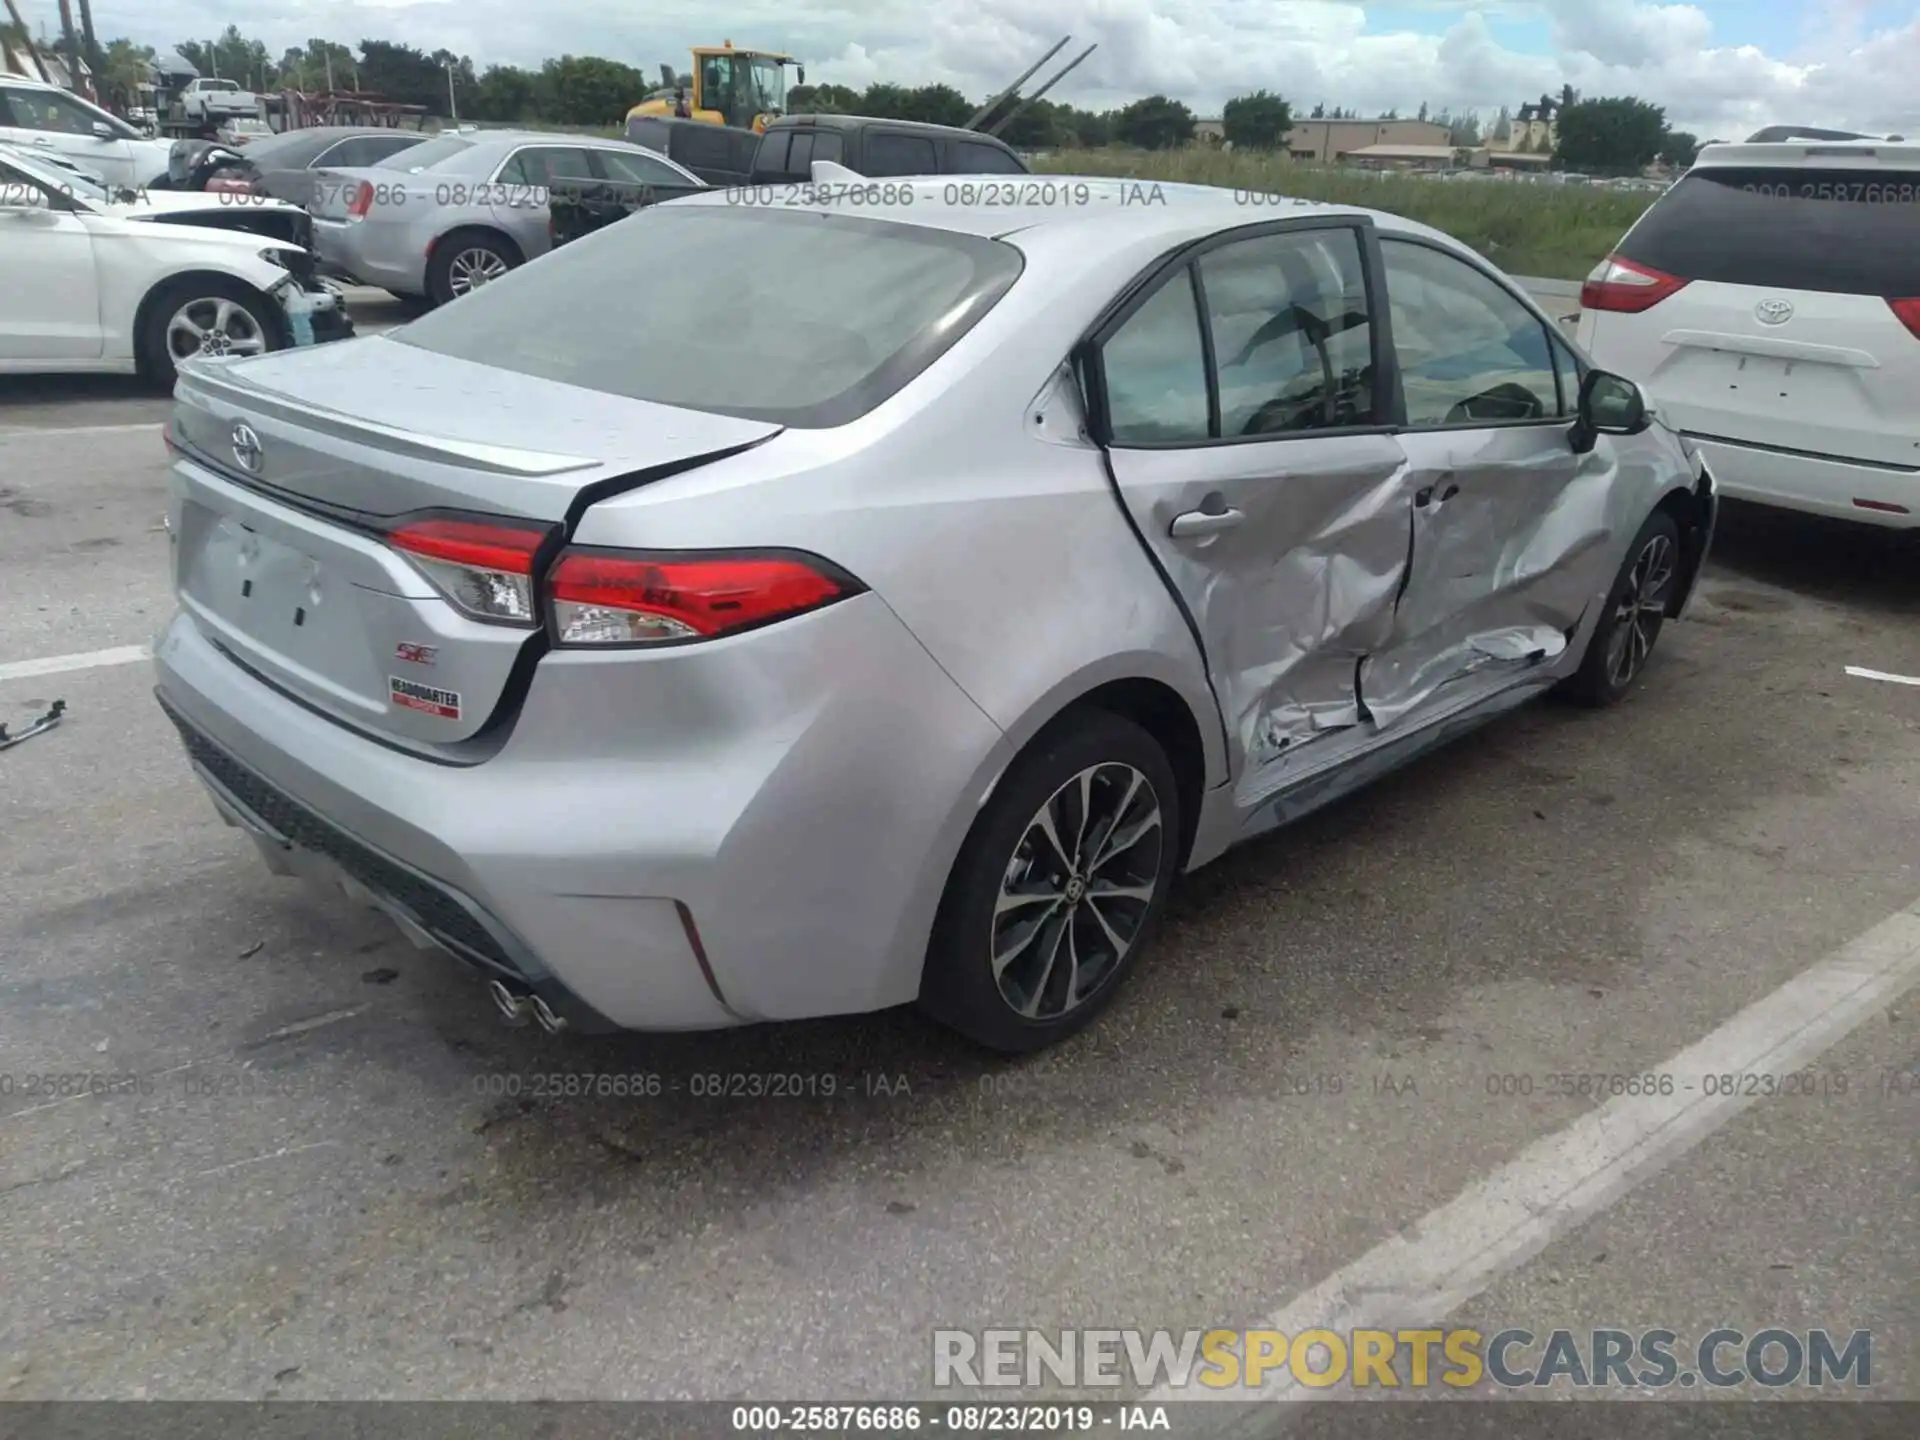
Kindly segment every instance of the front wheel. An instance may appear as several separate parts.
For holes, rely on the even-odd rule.
[[[1173,772],[1162,747],[1136,723],[1105,711],[1089,710],[1062,721],[1008,768],[962,847],[941,903],[923,977],[920,1004],[934,1018],[989,1048],[1009,1053],[1030,1052],[1054,1044],[1087,1025],[1110,1000],[1149,944],[1164,909],[1178,862],[1181,832],[1180,801]]]
[[[1661,509],[1650,516],[1630,547],[1580,667],[1564,684],[1564,692],[1570,700],[1596,708],[1610,705],[1622,699],[1640,677],[1663,628],[1680,574],[1681,538],[1674,516]]]
[[[148,305],[137,348],[141,371],[157,386],[172,391],[179,363],[197,356],[251,356],[282,348],[283,339],[272,315],[271,301],[237,281],[213,276],[172,282]]]

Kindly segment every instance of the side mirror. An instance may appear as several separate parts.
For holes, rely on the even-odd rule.
[[[94,121],[91,127],[91,132],[95,139],[110,140],[115,138],[115,133],[112,127],[103,121]]]
[[[1636,435],[1646,430],[1651,422],[1644,395],[1634,382],[1607,371],[1590,369],[1581,384],[1572,441],[1577,454],[1590,451],[1598,435]]]
[[[806,71],[803,65],[796,66],[797,80],[797,85],[802,86],[806,86]]]

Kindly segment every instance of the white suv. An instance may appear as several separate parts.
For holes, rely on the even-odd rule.
[[[0,144],[10,144],[95,176],[115,187],[146,188],[166,181],[171,142],[145,136],[106,111],[55,85],[0,73]]]
[[[1639,381],[1664,419],[1703,454],[1724,496],[1899,529],[1920,527],[1920,142],[1857,141],[1709,145],[1689,172],[1645,213],[1583,285],[1577,337],[1598,366]]]

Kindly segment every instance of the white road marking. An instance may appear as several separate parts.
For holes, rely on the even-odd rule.
[[[1920,677],[1906,676],[1853,666],[1847,666],[1844,673],[1859,678],[1920,687]]]
[[[1800,1071],[1920,979],[1920,904],[1919,900],[1830,954],[1693,1045],[1641,1072],[1676,1076],[1676,1094],[1614,1098],[1570,1126],[1531,1145],[1514,1160],[1256,1324],[1292,1336],[1309,1331],[1436,1326],[1447,1316],[1543,1250],[1550,1242],[1600,1213],[1720,1129],[1754,1101],[1748,1093],[1705,1095],[1699,1076],[1789,1073]],[[1308,1401],[1331,1398],[1337,1391],[1300,1386],[1289,1371],[1280,1371],[1255,1389],[1159,1386],[1145,1403],[1210,1400]],[[1273,1435],[1280,1418],[1264,1405],[1218,1413],[1224,1424],[1211,1435]]]
[[[151,658],[152,651],[149,645],[134,645],[28,660],[0,663],[0,682],[102,667],[140,662]]]
[[[158,430],[164,425],[163,419],[145,422],[64,427],[0,426],[0,440],[23,438],[91,436],[143,432]]]

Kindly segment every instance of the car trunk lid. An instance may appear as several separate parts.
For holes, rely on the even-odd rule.
[[[173,477],[174,582],[182,605],[230,656],[288,694],[347,723],[421,749],[470,739],[485,728],[543,642],[529,622],[477,617],[450,596],[445,568],[396,548],[395,532],[420,521],[474,520],[505,536],[533,537],[523,563],[536,575],[584,508],[596,499],[760,444],[782,427],[584,390],[375,339],[245,361],[183,367],[168,439],[180,453]],[[565,437],[552,449],[527,449],[529,433]]]

